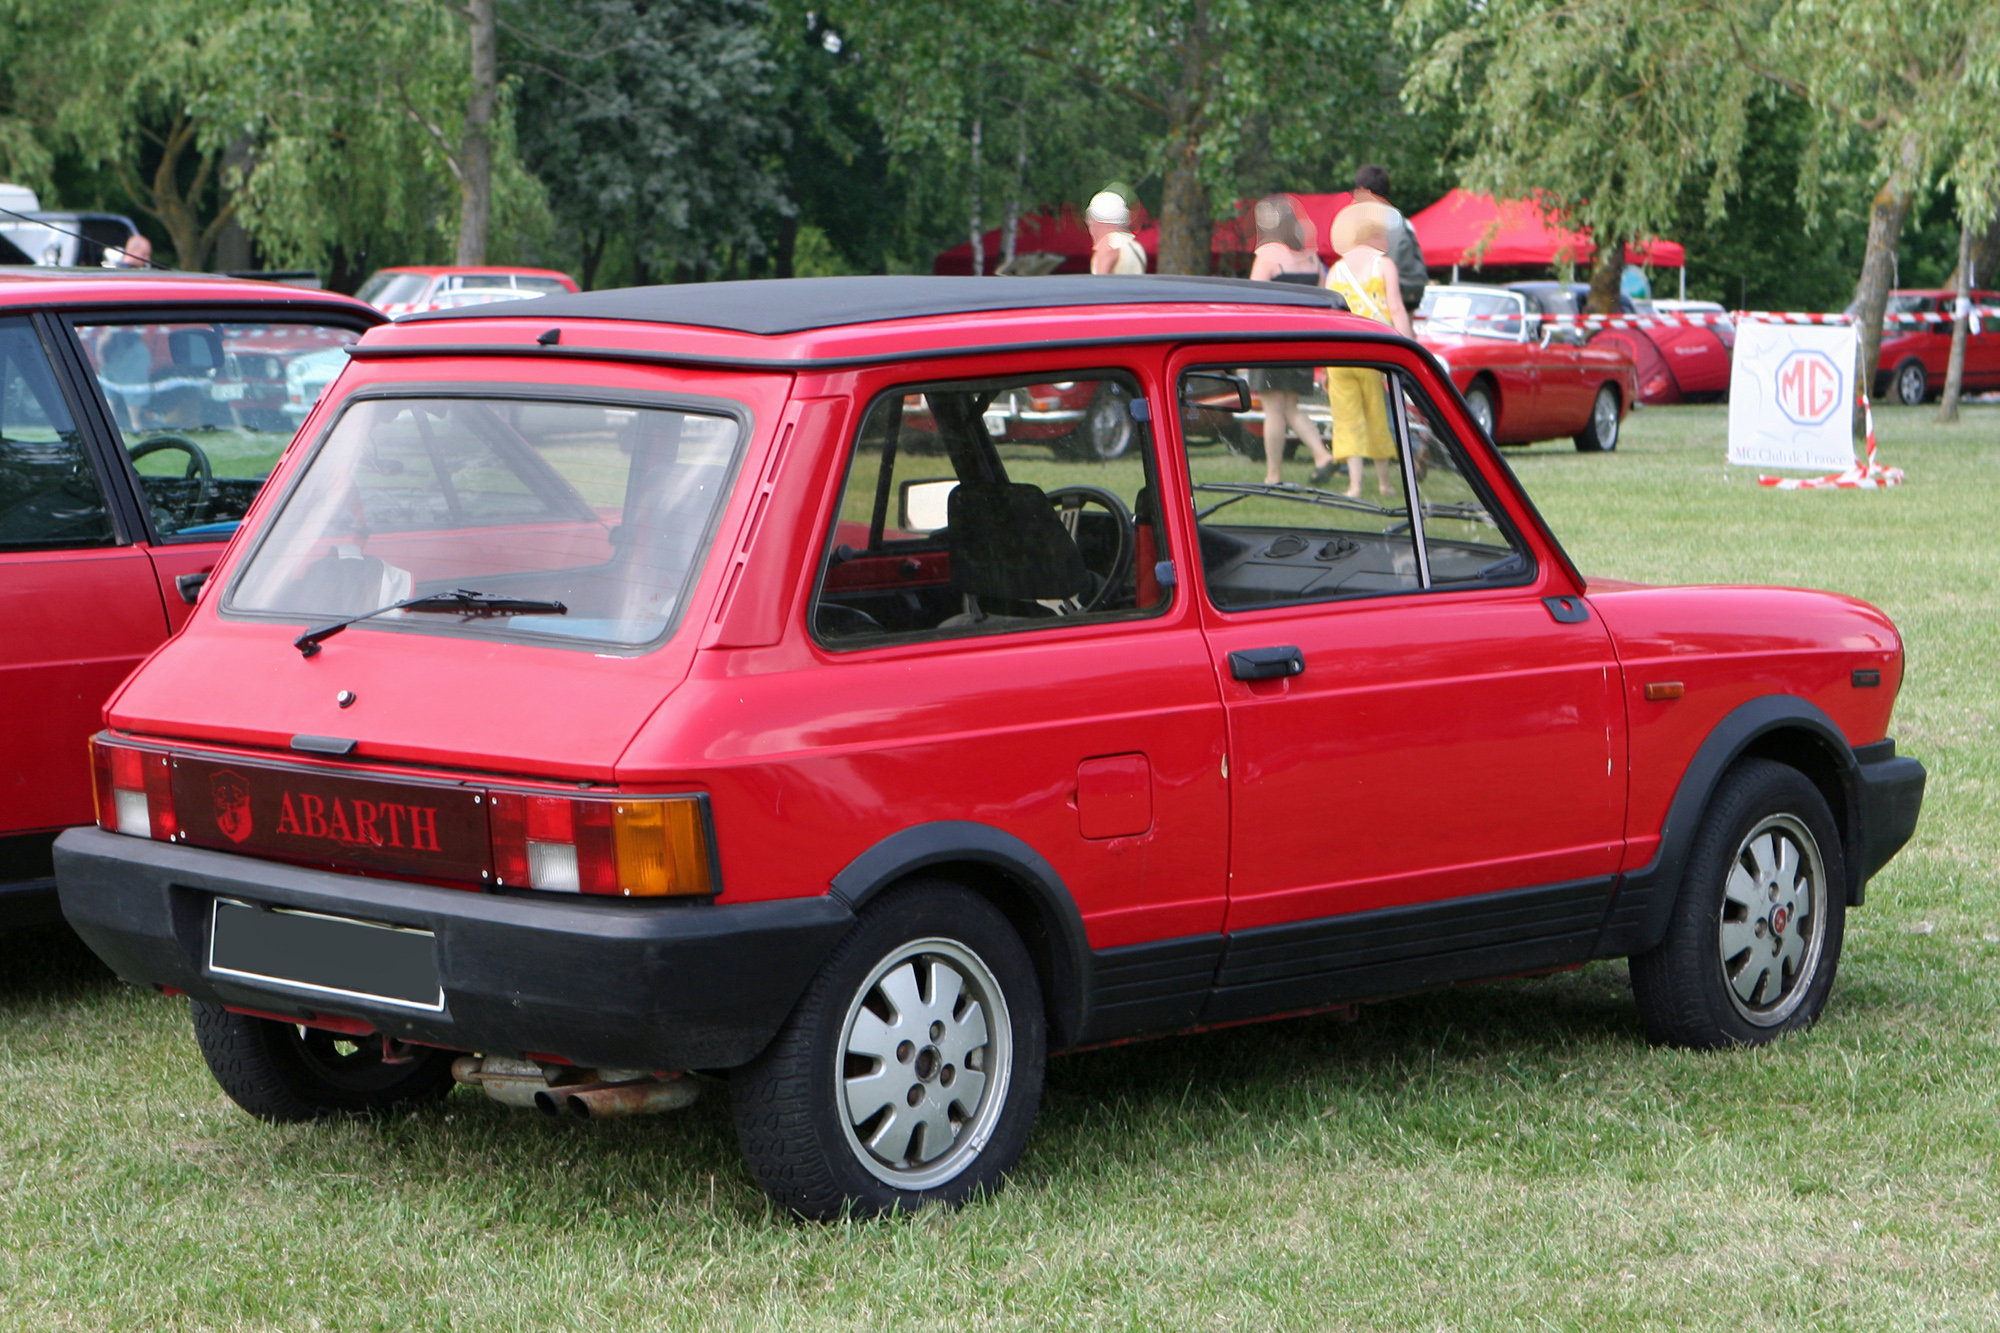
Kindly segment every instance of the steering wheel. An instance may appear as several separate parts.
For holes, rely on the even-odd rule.
[[[182,479],[199,481],[198,493],[186,520],[190,524],[203,520],[218,491],[211,463],[204,450],[192,441],[180,436],[161,435],[142,442],[127,451],[134,464],[151,454],[165,450],[177,450],[187,453],[190,459]]]
[[[1116,522],[1118,536],[1116,550],[1110,568],[1101,575],[1099,585],[1080,604],[1081,612],[1097,611],[1116,594],[1134,557],[1137,545],[1135,521],[1128,507],[1115,493],[1100,487],[1088,485],[1071,485],[1048,490],[1047,497],[1055,506],[1060,520],[1074,542],[1077,537],[1081,512],[1086,504],[1095,504],[1108,512]]]

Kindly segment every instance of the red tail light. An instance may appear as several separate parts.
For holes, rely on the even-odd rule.
[[[176,841],[179,829],[171,788],[170,757],[165,753],[93,740],[93,773],[99,826],[106,830],[165,841]]]
[[[632,896],[706,895],[714,892],[707,822],[700,797],[590,799],[490,792],[489,803],[495,881],[502,886],[599,895]]]

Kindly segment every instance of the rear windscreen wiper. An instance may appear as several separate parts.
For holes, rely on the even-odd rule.
[[[429,594],[400,601],[302,633],[293,641],[303,657],[310,658],[318,653],[322,642],[352,624],[394,611],[458,613],[470,618],[506,615],[567,614],[567,607],[559,601],[533,600],[490,596],[474,590],[459,589],[448,593]]]

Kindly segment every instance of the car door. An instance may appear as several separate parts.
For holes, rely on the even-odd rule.
[[[830,669],[800,726],[818,739],[800,774],[853,794],[853,811],[826,828],[799,826],[796,835],[859,851],[913,826],[977,825],[1023,843],[1051,866],[1073,900],[1097,962],[1091,1039],[1193,1024],[1209,987],[1226,905],[1227,795],[1222,769],[1224,720],[1199,619],[1171,578],[1177,552],[1160,534],[1151,365],[1093,350],[1062,359],[1024,355],[877,373],[866,387],[811,612],[812,637]],[[1096,414],[1058,404],[1113,401],[1129,427],[1111,458]]]
[[[1260,487],[1191,458],[1191,520],[1201,558],[1198,598],[1228,722],[1230,878],[1226,952],[1204,1020],[1220,1021],[1576,961],[1589,953],[1622,855],[1625,726],[1611,641],[1523,506],[1504,495],[1504,472],[1463,447],[1413,362],[1386,346],[1370,369],[1382,371],[1383,413],[1363,426],[1374,454],[1391,453],[1387,482],[1371,466],[1359,498],[1302,487]],[[1227,374],[1259,354],[1220,347],[1176,354],[1174,376]],[[1356,354],[1349,343],[1330,359],[1335,370]],[[1414,486],[1423,504],[1415,515],[1405,497]]]
[[[1537,368],[1536,419],[1535,439],[1571,435],[1583,429],[1588,420],[1595,385],[1587,380],[1582,352],[1587,333],[1571,320],[1579,312],[1572,294],[1558,288],[1533,290],[1529,295],[1545,316],[1538,343],[1532,345]]]
[[[168,624],[153,567],[119,503],[112,460],[79,424],[80,402],[50,353],[61,337],[59,326],[45,316],[0,317],[0,624],[0,737],[0,838],[90,822],[94,818],[86,740],[101,724],[101,705],[134,666],[166,636]]]
[[[1980,316],[1977,334],[1968,329],[1964,379],[1967,388],[1990,389],[2000,385],[2000,294],[1982,291],[1972,293],[1971,298],[1974,309]]]

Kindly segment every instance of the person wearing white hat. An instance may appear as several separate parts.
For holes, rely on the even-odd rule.
[[[1095,195],[1089,203],[1086,216],[1087,224],[1093,242],[1090,266],[1091,274],[1145,274],[1147,262],[1145,251],[1130,231],[1130,210],[1123,197],[1114,191],[1106,190]]]

